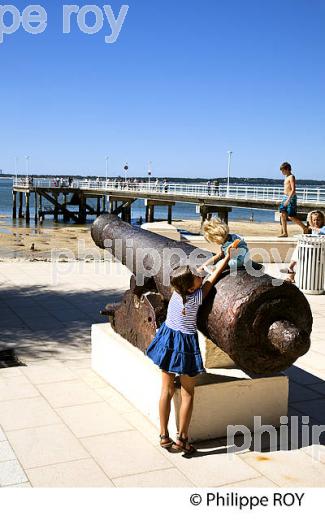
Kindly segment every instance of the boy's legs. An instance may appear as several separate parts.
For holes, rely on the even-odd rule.
[[[288,236],[287,223],[287,214],[285,211],[281,211],[280,215],[281,227],[281,233],[280,237],[286,237]]]
[[[175,375],[162,371],[162,383],[161,394],[159,404],[159,408],[161,435],[168,435],[168,423],[170,414],[171,404],[171,400],[173,396],[175,391],[175,387],[174,382]]]
[[[186,375],[180,376],[181,388],[181,404],[179,418],[179,436],[182,438],[186,438],[188,435],[188,431],[191,419],[193,408],[194,395],[195,385],[195,377],[186,376]]]
[[[301,227],[304,232],[308,231],[308,227],[298,218],[295,216],[288,216],[289,220],[290,220],[297,225]]]

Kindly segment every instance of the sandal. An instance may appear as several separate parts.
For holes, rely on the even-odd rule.
[[[169,449],[170,448],[173,446],[174,442],[169,436],[169,434],[165,434],[167,435],[160,435],[160,446],[165,449]]]
[[[178,435],[177,434],[177,439],[178,443],[173,443],[172,447],[174,451],[179,452],[183,452],[186,454],[192,454],[196,453],[197,450],[188,441],[188,437],[182,437]]]

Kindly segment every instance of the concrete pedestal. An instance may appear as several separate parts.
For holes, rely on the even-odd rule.
[[[261,416],[261,423],[276,426],[280,425],[280,415],[287,415],[288,399],[288,378],[283,376],[251,378],[240,370],[228,368],[211,369],[206,373],[197,377],[193,414],[189,434],[191,440],[203,440],[226,436],[228,425],[244,425],[253,431],[254,421],[254,416]],[[158,407],[161,385],[161,370],[138,349],[114,332],[110,324],[98,324],[92,326],[92,368],[132,404],[159,429],[159,416]],[[176,389],[170,420],[170,434],[175,435],[177,426],[180,401],[180,389]],[[202,344],[204,338],[201,334],[200,343]]]

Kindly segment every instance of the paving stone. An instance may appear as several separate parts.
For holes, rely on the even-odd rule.
[[[13,451],[8,441],[4,441],[0,442],[0,462],[8,461],[16,459],[15,453]]]
[[[136,429],[144,435],[151,444],[155,446],[159,446],[160,442],[158,429],[144,416],[137,410],[135,408],[134,411],[125,413],[124,412],[122,416]]]
[[[177,469],[165,469],[167,470],[155,471],[113,479],[113,482],[116,487],[133,488],[137,487],[154,488],[161,488],[165,487],[169,488],[182,487],[193,487],[193,483],[188,479]]]
[[[223,487],[228,488],[235,488],[233,489],[240,488],[269,488],[278,487],[275,483],[268,479],[264,477],[260,477],[258,478],[252,479],[231,483],[233,484],[228,484],[223,486]]]
[[[58,414],[74,434],[78,438],[98,435],[108,433],[125,431],[133,429],[129,422],[128,422],[106,403],[104,402],[98,402],[100,403],[85,404],[71,407],[59,408],[56,410]]]
[[[311,456],[313,460],[318,461],[319,461],[324,464],[325,464],[325,446],[320,444],[314,444],[307,447],[302,448],[303,452]]]
[[[61,363],[57,360],[55,364],[48,365],[36,364],[30,365],[21,369],[22,373],[34,384],[50,383],[55,382],[72,380],[77,378],[76,374],[75,374]]]
[[[7,367],[9,368],[4,368],[0,370],[0,379],[9,379],[17,377],[21,377],[23,375],[19,367]],[[27,379],[26,382],[28,381]]]
[[[66,406],[72,406],[80,404],[86,404],[88,403],[102,401],[99,395],[96,393],[87,385],[81,381],[77,380],[75,381],[67,381],[38,385],[37,387],[42,394],[54,408],[58,408]]]
[[[283,451],[267,453],[260,453],[252,452],[239,455],[240,458],[245,461],[267,478],[273,481],[278,485],[282,487],[323,487],[325,482],[325,465],[320,462],[315,462],[305,453],[301,450],[294,450],[292,451]]]
[[[4,432],[2,428],[1,427],[0,425],[0,442],[5,441],[6,439],[5,433]]]
[[[312,417],[323,424],[325,424],[325,398],[321,399],[307,401],[295,402],[294,407],[299,411],[305,415]]]
[[[5,379],[4,378],[0,379],[0,401],[5,401],[12,400],[21,399],[29,397],[35,397],[39,396],[39,393],[35,387],[23,376],[19,376],[15,378]]]
[[[130,431],[97,436],[81,439],[81,441],[88,451],[109,477],[112,479],[137,473],[144,473],[150,471],[159,470],[172,467],[172,464],[138,432],[134,431]]]
[[[86,459],[75,461],[50,465],[48,466],[26,470],[27,475],[33,487],[61,488],[66,487],[75,488],[84,487],[88,488],[103,487],[114,487],[113,483],[95,462],[91,459]]]
[[[6,486],[14,484],[19,484],[27,481],[28,480],[22,468],[17,460],[10,460],[12,461],[0,462],[0,486]]]
[[[65,425],[57,424],[59,425],[53,425],[7,432],[8,439],[22,465],[25,469],[74,460],[89,458],[89,455],[82,446]]]
[[[0,421],[5,431],[18,430],[25,428],[41,426],[62,423],[60,417],[56,414],[43,397],[39,396],[40,397],[0,402]]]
[[[260,477],[260,472],[254,469],[235,454],[224,453],[225,449],[217,447],[216,449],[200,449],[196,455],[190,458],[185,457],[179,454],[175,454],[166,452],[166,457],[191,481],[198,487],[217,487],[237,481],[250,479]]]
[[[321,383],[317,383],[312,385],[310,385],[307,387],[325,396],[325,382]]]
[[[290,381],[289,386],[289,403],[293,403],[297,401],[306,401],[314,399],[318,399],[322,396],[316,391],[315,390],[317,389],[312,389],[311,386],[306,386],[295,383],[292,381]]]

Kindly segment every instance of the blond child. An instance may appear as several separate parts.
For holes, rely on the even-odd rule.
[[[224,258],[227,250],[234,242],[240,240],[236,247],[237,251],[231,255],[232,257],[228,264],[230,269],[234,269],[239,267],[243,267],[245,263],[249,258],[249,252],[247,244],[243,238],[239,234],[230,233],[228,225],[219,219],[215,218],[210,220],[206,220],[203,225],[203,231],[205,239],[209,242],[220,246],[220,252],[215,255],[202,265],[201,268],[204,268],[210,265],[216,264],[219,261]]]

